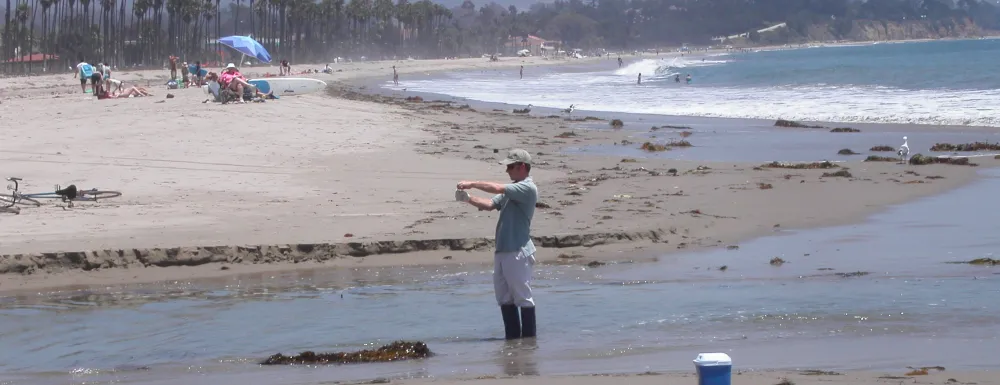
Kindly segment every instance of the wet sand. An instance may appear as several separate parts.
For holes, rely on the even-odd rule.
[[[506,110],[480,111],[456,104],[405,101],[354,93],[349,86],[331,88],[330,94],[310,94],[259,104],[224,106],[200,103],[207,97],[201,89],[155,90],[152,98],[98,101],[79,93],[71,94],[75,85],[68,76],[3,79],[5,92],[18,85],[33,85],[0,105],[12,127],[32,127],[7,135],[0,150],[6,173],[24,178],[22,192],[47,191],[55,184],[123,191],[124,196],[103,202],[81,202],[71,209],[57,202],[0,216],[0,271],[13,274],[0,275],[0,290],[38,290],[76,284],[114,284],[209,277],[254,272],[345,266],[395,266],[488,261],[488,244],[414,252],[408,246],[355,256],[295,252],[297,244],[346,245],[382,241],[491,239],[496,215],[478,212],[451,199],[455,184],[464,179],[503,180],[505,175],[496,161],[511,147],[528,148],[538,163],[532,173],[541,188],[541,201],[548,206],[536,212],[533,235],[557,240],[538,254],[542,261],[559,261],[559,255],[585,255],[577,261],[654,258],[666,251],[704,247],[724,247],[780,229],[814,227],[856,222],[885,206],[947,191],[975,179],[977,167],[943,165],[909,166],[886,162],[846,161],[851,177],[823,177],[828,170],[796,170],[758,167],[760,162],[711,162],[564,153],[564,148],[600,145],[640,146],[635,130],[614,130],[604,120],[570,121],[562,116],[521,116]],[[311,75],[329,81],[376,74],[397,65],[403,74],[490,66],[515,70],[520,63],[544,63],[542,58],[510,58],[495,64],[484,60],[382,62],[348,64],[336,75]],[[680,139],[680,130],[662,129],[657,140]],[[80,118],[100,114],[100,125],[82,124]],[[217,254],[182,248],[220,246]],[[139,251],[155,248],[164,258],[152,258]],[[999,162],[988,157],[975,160],[986,168]],[[622,115],[626,127],[646,124]],[[578,236],[599,236],[589,244]],[[688,140],[697,146],[699,129]],[[253,245],[276,245],[270,252]],[[252,255],[237,253],[249,246]]]
[[[906,370],[895,373],[871,372],[857,372],[813,374],[806,371],[793,371],[733,372],[732,382],[744,385],[768,385],[783,384],[794,385],[825,384],[829,385],[840,384],[862,385],[911,383],[916,384],[971,384],[986,385],[999,383],[994,372],[985,371],[977,372],[961,372],[939,371],[931,369],[927,375],[905,376]],[[650,372],[639,374],[617,374],[578,376],[547,376],[500,378],[487,378],[444,380],[405,380],[397,382],[404,384],[474,385],[595,385],[618,384],[626,380],[629,384],[647,385],[677,382],[697,383],[697,376],[692,373],[664,373]]]

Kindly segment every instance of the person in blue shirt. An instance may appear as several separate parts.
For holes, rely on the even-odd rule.
[[[79,57],[80,63],[77,64],[75,76],[80,78],[81,89],[83,93],[86,93],[86,84],[89,79],[91,82],[91,91],[95,93],[96,87],[102,78],[100,73],[96,71],[94,67],[85,61],[82,55]]]
[[[458,191],[476,189],[489,193],[496,194],[492,198],[472,197],[466,193],[457,195],[464,201],[484,211],[499,210],[500,212],[495,232],[496,242],[493,277],[496,299],[500,307],[505,329],[505,338],[509,340],[519,338],[536,337],[535,305],[530,284],[536,249],[530,237],[530,227],[538,197],[537,187],[530,176],[532,162],[530,154],[522,149],[513,149],[500,163],[506,166],[506,171],[512,182],[507,184],[477,181],[463,181],[458,184]]]

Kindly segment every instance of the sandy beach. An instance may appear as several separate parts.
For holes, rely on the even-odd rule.
[[[496,161],[511,147],[527,147],[540,162],[532,173],[540,186],[544,207],[534,221],[534,237],[549,237],[539,259],[558,262],[560,255],[581,255],[580,263],[609,259],[650,259],[665,251],[703,247],[724,247],[780,229],[813,227],[855,222],[884,207],[956,188],[974,179],[976,168],[950,165],[903,166],[889,162],[846,162],[851,177],[823,177],[831,169],[784,169],[741,164],[566,155],[560,150],[568,145],[609,144],[639,147],[629,130],[576,128],[583,123],[556,116],[524,116],[505,111],[481,111],[455,104],[406,101],[355,93],[346,86],[324,93],[285,98],[264,104],[225,106],[202,102],[207,96],[201,89],[153,90],[154,97],[98,102],[77,92],[68,75],[2,80],[5,93],[22,92],[1,105],[12,127],[25,127],[9,134],[0,150],[6,174],[23,178],[21,192],[49,192],[54,184],[122,191],[124,196],[103,202],[81,202],[71,209],[57,201],[0,218],[0,290],[37,289],[75,284],[146,282],[300,268],[296,263],[313,262],[326,267],[485,262],[495,218],[452,201],[455,183],[467,179],[503,180],[504,175]],[[475,60],[348,64],[335,75],[312,75],[333,82],[381,73],[394,64],[405,73],[546,63],[543,58],[511,59],[497,63]],[[315,245],[350,245],[350,251],[334,253],[312,252]],[[680,130],[666,128],[656,134],[663,139],[680,139]],[[97,127],[79,119],[99,113]],[[984,167],[994,164],[993,158],[976,158]],[[153,78],[151,73],[132,73],[134,79]],[[608,121],[590,120],[589,125],[607,125]],[[687,140],[697,145],[698,131]]]

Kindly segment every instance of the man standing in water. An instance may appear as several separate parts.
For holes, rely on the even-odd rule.
[[[530,227],[538,196],[537,187],[529,175],[532,163],[530,154],[522,149],[513,149],[500,164],[506,165],[506,171],[513,183],[507,184],[477,181],[462,181],[457,185],[458,191],[456,197],[484,211],[499,210],[500,214],[495,232],[496,242],[493,278],[496,298],[501,310],[507,340],[536,336],[535,306],[530,285],[536,250],[530,237]],[[479,197],[471,197],[463,190],[476,189],[496,195],[490,199]]]
[[[520,73],[519,71],[520,79],[523,79],[523,71],[524,67],[522,64],[520,67]]]

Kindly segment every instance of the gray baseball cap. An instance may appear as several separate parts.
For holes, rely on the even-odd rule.
[[[514,149],[509,151],[507,157],[499,162],[500,164],[505,165],[516,163],[532,164],[531,157],[529,153],[525,150],[521,149]]]

